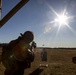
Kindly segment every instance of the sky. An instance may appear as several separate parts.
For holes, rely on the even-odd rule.
[[[29,0],[15,15],[7,22],[5,24],[1,29],[0,27],[0,43],[8,43],[12,40],[17,39],[20,35],[20,33],[23,33],[28,30],[32,31],[34,34],[34,40],[37,44],[38,47],[44,47],[42,46],[47,47],[76,47],[76,9],[75,11],[76,5],[76,0]],[[2,3],[2,18],[19,2],[21,1],[19,0],[3,0]],[[58,15],[60,17],[61,15],[59,14],[64,13],[65,16],[67,20],[63,25],[61,22],[59,23]]]

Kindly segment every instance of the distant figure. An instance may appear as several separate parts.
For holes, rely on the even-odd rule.
[[[42,62],[43,61],[47,61],[47,53],[44,47],[43,50],[41,53]]]
[[[34,52],[34,50],[37,46],[37,44],[33,41],[31,44],[31,48]]]
[[[72,60],[73,63],[76,64],[76,57],[73,57]]]
[[[6,69],[5,71],[5,75],[23,75],[24,73],[24,69],[30,68],[31,66],[31,62],[33,62],[34,58],[34,53],[31,48],[31,51],[30,48],[30,43],[33,41],[34,37],[33,32],[29,31],[27,31],[23,34],[20,35],[22,36],[20,36],[15,40],[12,41],[8,44],[3,47],[2,58],[2,62]]]

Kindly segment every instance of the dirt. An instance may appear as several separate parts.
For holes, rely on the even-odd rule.
[[[41,51],[44,49],[40,48],[39,48],[35,50],[35,59],[33,63],[32,61],[31,68],[25,69],[24,75],[76,75],[76,63],[75,65],[72,61],[72,57],[76,56],[76,50],[74,49],[75,50],[71,49],[70,50],[68,49],[46,49],[47,53],[47,61],[45,62],[46,61],[41,61]],[[1,62],[0,67],[0,75],[4,75],[4,72],[5,68]],[[44,64],[44,65],[48,64],[48,67],[44,66],[40,67],[40,64]]]

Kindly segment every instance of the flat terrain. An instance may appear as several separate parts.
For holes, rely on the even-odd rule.
[[[39,48],[35,50],[35,59],[33,63],[32,61],[31,68],[27,68],[29,69],[25,70],[25,74],[23,75],[76,75],[76,63],[75,65],[72,61],[72,57],[76,56],[76,50],[74,49],[52,49],[48,48],[48,50],[46,47],[47,55],[47,62],[45,62],[41,61],[41,51],[44,49],[41,48]],[[5,68],[1,62],[0,67],[0,75],[4,75],[4,72]],[[39,67],[40,64],[48,64],[48,67]]]

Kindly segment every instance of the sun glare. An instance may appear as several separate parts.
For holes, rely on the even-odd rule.
[[[60,26],[65,25],[68,23],[68,17],[66,15],[62,14],[63,15],[57,15],[59,16],[55,19],[55,23],[56,21]]]
[[[59,14],[53,9],[51,9],[56,16],[56,17],[53,22],[53,24],[54,22],[56,26],[58,26],[57,34],[59,32],[60,28],[64,26],[68,27],[72,32],[74,30],[70,27],[69,23],[71,19],[72,21],[73,17],[74,16],[69,16],[68,12],[67,12],[65,8],[61,14]]]
[[[74,33],[73,29],[70,27],[70,23],[73,19],[75,16],[70,16],[70,14],[68,12],[65,7],[63,11],[61,10],[61,12],[60,13],[58,13],[52,8],[53,7],[48,4],[49,8],[50,8],[50,10],[53,12],[54,15],[57,17],[54,17],[54,19],[52,21],[50,21],[50,23],[49,23],[49,28],[48,25],[45,26],[46,27],[44,31],[45,33],[50,32],[53,27],[57,27],[58,26],[58,29],[57,29],[57,35],[60,30],[62,27],[65,28],[65,27],[62,26],[65,26],[68,28]],[[61,13],[62,12],[62,13]]]

